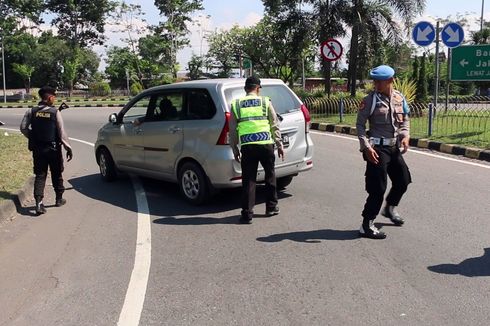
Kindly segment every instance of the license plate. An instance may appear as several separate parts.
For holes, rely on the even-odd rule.
[[[287,135],[282,135],[282,142],[284,147],[288,147],[289,145],[289,136]]]

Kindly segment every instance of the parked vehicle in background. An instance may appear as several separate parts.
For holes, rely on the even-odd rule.
[[[192,204],[203,204],[216,190],[241,186],[241,166],[235,160],[228,142],[229,134],[230,105],[233,99],[245,95],[244,86],[244,79],[213,79],[185,82],[155,87],[144,91],[135,97],[118,113],[111,114],[108,123],[99,130],[95,148],[95,154],[102,178],[108,181],[114,180],[120,171],[178,183],[182,194]],[[310,116],[306,107],[300,100],[281,80],[271,79],[262,79],[261,95],[270,97],[281,121],[279,126],[282,134],[285,151],[285,161],[276,160],[276,173],[278,189],[282,189],[290,184],[294,176],[313,167],[313,143],[309,134]],[[259,168],[257,181],[264,181],[264,170]]]

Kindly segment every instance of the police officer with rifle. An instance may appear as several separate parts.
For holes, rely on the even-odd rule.
[[[63,197],[64,189],[62,173],[64,169],[62,151],[62,146],[66,151],[67,162],[73,158],[72,148],[69,143],[67,135],[65,131],[62,117],[60,111],[68,106],[63,102],[59,109],[54,107],[56,97],[56,93],[55,89],[49,86],[44,86],[39,91],[39,95],[41,100],[37,106],[30,109],[26,112],[20,126],[20,130],[29,139],[29,149],[33,154],[33,161],[35,178],[34,185],[34,196],[36,204],[35,212],[39,215],[46,213],[46,209],[43,202],[45,184],[49,166],[53,187],[56,195],[55,204],[58,207],[63,205],[67,202]]]

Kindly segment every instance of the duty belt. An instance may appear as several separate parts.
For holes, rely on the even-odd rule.
[[[371,137],[369,140],[371,145],[390,146],[395,146],[397,142],[397,138],[383,138]]]

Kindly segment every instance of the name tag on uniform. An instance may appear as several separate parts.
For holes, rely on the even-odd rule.
[[[261,106],[261,100],[259,99],[248,99],[240,102],[240,107],[256,107]]]
[[[37,112],[36,115],[36,117],[46,118],[50,118],[51,116],[49,112]]]

